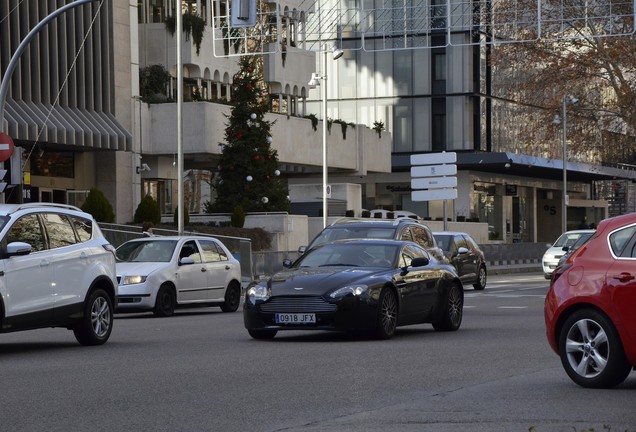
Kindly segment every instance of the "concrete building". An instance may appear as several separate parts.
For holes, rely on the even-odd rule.
[[[505,242],[552,241],[561,231],[563,161],[518,152],[510,143],[497,141],[488,69],[484,64],[487,46],[474,44],[469,7],[449,9],[447,2],[432,0],[417,6],[429,16],[416,50],[394,45],[403,39],[381,37],[374,27],[361,32],[355,10],[331,1],[313,3],[291,0],[267,3],[267,25],[259,26],[264,75],[269,87],[274,149],[278,152],[282,175],[288,180],[292,194],[312,216],[319,216],[323,135],[306,114],[314,113],[320,118],[323,107],[319,92],[308,87],[312,73],[327,73],[327,117],[356,125],[345,132],[333,127],[327,138],[329,177],[334,193],[330,200],[330,215],[376,208],[412,211],[425,218],[438,219],[444,215],[444,201],[415,202],[411,199],[410,154],[446,151],[458,152],[458,199],[447,203],[447,216],[455,220],[477,220],[488,223],[491,240]],[[185,201],[191,213],[202,211],[206,201],[214,199],[208,185],[219,155],[231,96],[230,85],[237,66],[241,37],[228,30],[230,1],[194,0],[99,0],[67,12],[50,24],[33,40],[10,79],[11,85],[2,129],[11,135],[19,149],[10,165],[26,172],[5,193],[6,201],[37,200],[80,204],[90,186],[101,188],[115,208],[117,222],[129,222],[143,194],[153,194],[165,214],[172,214],[177,204],[177,144],[175,95],[177,70],[176,37],[181,37],[184,86],[183,124]],[[592,223],[609,214],[613,204],[599,190],[599,181],[612,180],[608,192],[629,191],[617,212],[635,211],[629,199],[634,171],[568,162],[568,228],[574,228],[583,217]],[[22,2],[15,7],[0,3],[0,74],[6,68],[17,45],[36,24],[56,9],[50,2]],[[140,70],[159,64],[172,75],[162,103],[145,103],[140,93]],[[202,23],[200,41],[192,33],[176,35],[169,29],[179,2],[193,26]],[[321,65],[325,41],[338,42],[346,53],[338,61]],[[333,25],[336,30],[313,26],[316,22]],[[330,11],[328,20],[320,13]]]

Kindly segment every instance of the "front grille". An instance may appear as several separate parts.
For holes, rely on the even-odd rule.
[[[270,298],[267,302],[260,304],[260,311],[267,313],[302,313],[335,312],[337,309],[337,305],[324,301],[321,297],[315,296],[296,296],[292,297],[278,297]]]

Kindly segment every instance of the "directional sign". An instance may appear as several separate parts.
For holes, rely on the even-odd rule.
[[[5,162],[3,161],[9,160],[14,150],[14,145],[13,141],[10,136],[4,133],[0,132],[0,162]]]
[[[453,176],[457,174],[457,166],[454,164],[450,164],[448,165],[437,165],[415,166],[411,166],[411,178],[424,177]]]
[[[454,152],[443,152],[439,153],[415,154],[410,156],[411,165],[436,165],[450,163],[454,164],[457,160],[457,154]]]
[[[419,189],[430,189],[449,188],[453,188],[457,186],[457,177],[430,177],[428,178],[413,178],[411,181],[411,188],[416,190]]]
[[[457,199],[457,189],[448,188],[446,189],[433,189],[413,191],[411,193],[411,197],[412,201],[422,201],[445,200]]]

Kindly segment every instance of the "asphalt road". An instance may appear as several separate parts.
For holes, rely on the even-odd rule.
[[[242,326],[242,313],[224,314],[217,308],[181,310],[173,318],[159,319],[146,314],[118,315],[110,341],[102,347],[83,347],[77,344],[71,332],[59,328],[0,335],[0,431],[214,431],[537,431],[636,431],[636,371],[623,384],[612,390],[583,390],[570,381],[546,341],[542,310],[548,282],[539,274],[494,275],[483,293],[467,289],[464,321],[459,332],[437,333],[428,325],[400,328],[392,340],[378,341],[325,332],[282,332],[272,341],[253,341]]]

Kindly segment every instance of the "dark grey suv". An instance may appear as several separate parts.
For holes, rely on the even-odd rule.
[[[321,231],[308,246],[299,248],[300,253],[318,245],[344,239],[361,239],[365,238],[407,240],[417,243],[424,248],[434,257],[443,262],[448,262],[442,250],[437,246],[436,241],[429,227],[411,218],[404,217],[395,219],[364,219],[344,218],[332,223]]]

